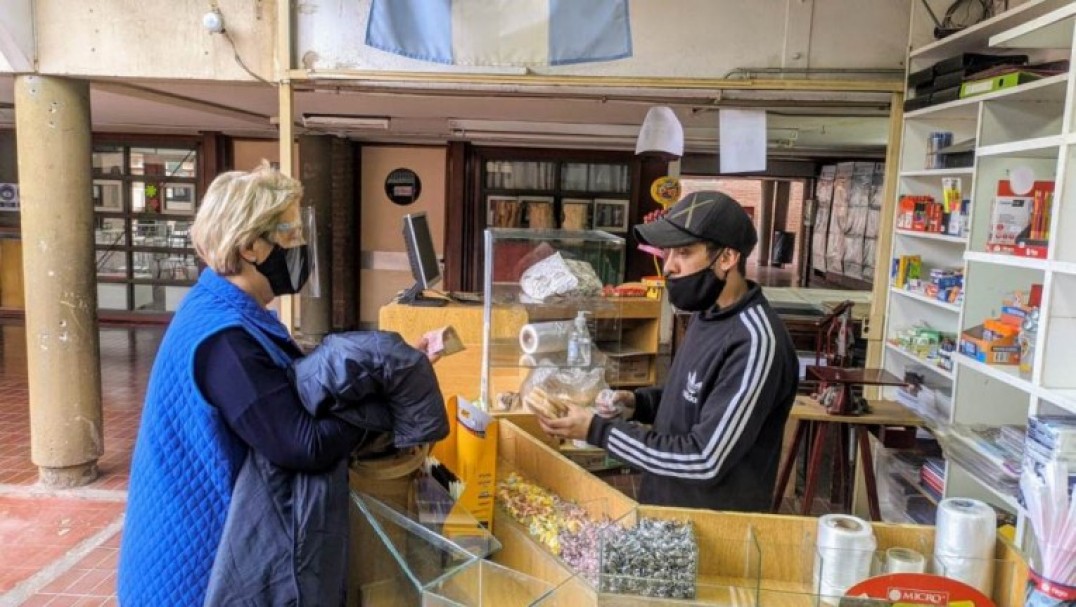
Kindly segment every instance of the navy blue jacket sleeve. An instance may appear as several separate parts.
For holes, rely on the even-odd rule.
[[[365,432],[331,415],[315,417],[305,410],[290,379],[288,370],[278,367],[257,340],[242,329],[228,329],[206,339],[199,347],[195,356],[195,381],[209,403],[217,407],[227,424],[243,441],[278,466],[299,471],[320,471],[328,468],[350,453],[362,439]]]
[[[635,408],[633,416],[630,420],[645,424],[653,424],[655,420],[658,406],[661,399],[662,391],[662,387],[647,387],[634,390],[635,402]]]

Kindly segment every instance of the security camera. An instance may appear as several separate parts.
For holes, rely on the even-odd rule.
[[[202,26],[210,33],[220,33],[224,31],[224,19],[219,9],[214,9],[202,15]]]

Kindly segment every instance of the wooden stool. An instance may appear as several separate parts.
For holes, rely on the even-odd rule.
[[[834,483],[839,483],[842,495],[851,484],[852,468],[848,466],[846,458],[849,446],[847,439],[848,426],[852,427],[858,456],[862,463],[870,519],[876,521],[881,519],[873,460],[868,435],[873,428],[895,426],[910,428],[922,426],[924,421],[898,403],[891,401],[870,401],[872,412],[866,415],[854,416],[837,416],[827,413],[823,407],[811,398],[800,396],[793,406],[789,419],[797,424],[792,445],[779,471],[772,507],[773,513],[779,510],[801,446],[809,433],[813,433],[811,449],[808,459],[806,480],[800,514],[809,515],[822,464],[822,455],[832,430],[837,430],[839,458],[836,463],[837,473],[834,478]]]

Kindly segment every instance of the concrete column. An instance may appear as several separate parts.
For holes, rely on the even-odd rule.
[[[29,384],[32,460],[39,468],[41,482],[55,487],[72,487],[90,482],[97,477],[97,460],[103,451],[102,413],[93,216],[89,87],[88,82],[48,76],[24,75],[15,79],[16,124],[23,244],[23,267],[26,280],[26,329]]]
[[[773,226],[773,210],[776,182],[771,180],[764,180],[760,182],[761,190],[759,209],[758,228],[759,235],[757,264],[760,268],[769,265],[771,242]]]
[[[321,293],[318,297],[301,296],[299,330],[305,338],[316,341],[329,332],[331,321],[331,306],[332,222],[331,137],[323,135],[304,135],[299,138],[300,179],[304,188],[304,205],[313,206],[316,218],[318,263],[317,270]]]

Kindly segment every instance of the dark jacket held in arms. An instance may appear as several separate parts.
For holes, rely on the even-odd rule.
[[[252,449],[237,478],[230,508],[209,582],[206,605],[343,605],[348,563],[348,522],[349,500],[347,458],[339,459],[328,471],[303,473],[279,467]],[[331,335],[311,354],[294,362],[291,368],[297,393],[307,411],[315,416],[332,415],[366,431],[368,435],[391,431],[398,448],[436,442],[448,435],[449,427],[443,399],[432,366],[424,354],[407,345],[395,332],[355,332]]]

